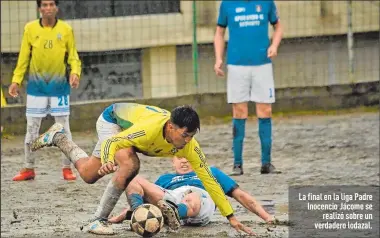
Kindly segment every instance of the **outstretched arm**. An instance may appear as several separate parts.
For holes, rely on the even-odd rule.
[[[248,210],[254,213],[267,222],[273,221],[274,219],[271,215],[267,213],[264,209],[255,199],[255,198],[240,188],[238,186],[237,188],[233,190],[231,196],[235,199]]]

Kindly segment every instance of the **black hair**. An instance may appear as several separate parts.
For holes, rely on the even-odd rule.
[[[187,132],[191,133],[197,131],[195,130],[200,130],[200,121],[199,117],[197,113],[192,107],[188,105],[183,105],[185,106],[179,106],[172,110],[171,115],[171,119],[170,117],[171,122],[181,128],[187,127]]]
[[[37,5],[39,9],[41,6],[41,4],[42,0],[37,0]],[[54,0],[56,6],[60,5],[59,4],[59,0]]]

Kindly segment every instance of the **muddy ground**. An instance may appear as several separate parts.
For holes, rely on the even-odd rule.
[[[289,118],[275,118],[273,129],[273,163],[284,172],[278,175],[260,175],[260,148],[256,120],[252,120],[247,123],[244,157],[245,157],[245,176],[235,177],[242,188],[248,191],[264,204],[268,204],[267,200],[272,200],[275,205],[274,213],[281,221],[288,221],[288,185],[338,185],[342,184],[371,185],[379,186],[379,117],[378,113],[354,113],[331,116],[300,116]],[[49,148],[38,152],[38,161],[36,165],[37,178],[33,181],[21,182],[12,182],[11,179],[23,165],[23,136],[2,140],[1,155],[1,237],[101,237],[82,233],[79,228],[83,221],[91,218],[110,176],[105,177],[93,185],[85,184],[80,178],[75,182],[66,182],[61,177],[61,153],[56,149]],[[203,125],[201,132],[197,137],[210,163],[230,172],[232,161],[231,140],[232,136],[230,123],[219,123],[215,125]],[[222,237],[235,236],[236,234],[229,226],[226,220],[217,212],[211,224],[203,228],[183,228],[179,233],[170,233],[164,229],[157,237]],[[259,218],[243,209],[236,201],[232,201],[236,216],[255,231],[259,237],[288,237],[288,229],[287,222],[268,231]],[[142,161],[141,174],[152,180],[156,179],[159,174],[171,171],[170,160],[143,157]],[[95,133],[73,133],[74,140],[90,154],[96,142]],[[115,225],[118,236],[133,237],[134,233],[127,231],[127,224]],[[126,202],[124,194],[112,214],[119,212]]]

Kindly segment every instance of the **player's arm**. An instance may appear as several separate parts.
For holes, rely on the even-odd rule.
[[[273,221],[273,217],[265,211],[263,207],[255,200],[255,198],[245,191],[243,190],[239,187],[237,187],[237,188],[233,190],[231,194],[233,198],[237,201],[243,206],[250,211],[254,213],[262,219],[267,222]]]
[[[21,46],[20,50],[16,67],[13,74],[12,83],[15,83],[20,86],[24,78],[25,73],[28,67],[30,62],[31,50],[31,44],[29,40],[29,30],[27,26],[26,26],[24,30],[24,34],[23,34]]]
[[[210,195],[213,200],[223,216],[227,217],[233,216],[233,209],[229,201],[225,195],[223,190],[221,186],[213,175],[207,163],[204,155],[195,139],[192,139],[187,146],[185,150],[185,154],[183,156],[188,160],[195,172],[202,182],[206,190]]]
[[[74,34],[72,29],[69,29],[68,39],[67,44],[67,50],[68,56],[67,63],[70,65],[71,69],[70,75],[75,74],[80,78],[81,74],[81,62],[78,55],[75,42]]]
[[[223,61],[224,52],[225,48],[225,41],[224,39],[226,28],[228,24],[227,13],[225,4],[226,4],[223,0],[220,6],[219,14],[218,18],[216,30],[215,34],[214,39],[215,57],[217,62],[219,61]]]
[[[272,46],[275,46],[277,49],[282,39],[283,33],[283,28],[281,23],[280,22],[280,17],[279,19],[278,11],[276,5],[274,1],[272,1],[271,4],[268,18],[269,20],[269,21],[274,28],[272,43]]]
[[[101,146],[101,160],[102,164],[109,163],[115,164],[115,156],[116,152],[120,149],[133,147],[134,146],[138,146],[139,144],[143,144],[146,139],[146,132],[145,130],[135,126],[132,127],[104,141]]]

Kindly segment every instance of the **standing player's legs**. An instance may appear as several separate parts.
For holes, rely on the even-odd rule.
[[[271,163],[272,132],[272,105],[275,101],[275,93],[273,72],[273,68],[271,63],[258,66],[253,66],[252,77],[253,81],[252,84],[251,97],[251,101],[256,102],[256,113],[258,117],[259,136],[261,144],[261,164],[262,162],[261,172],[262,174],[273,173],[279,173]]]
[[[70,107],[70,99],[69,95],[65,95],[67,96],[54,97],[50,97],[50,113],[54,118],[56,123],[59,123],[63,125],[66,136],[72,141],[72,137],[69,123]],[[71,161],[64,155],[63,154],[62,160],[63,170],[62,168],[63,178],[66,180],[75,180],[76,178],[75,174],[72,172],[71,167]]]
[[[29,144],[39,136],[39,132],[42,118],[47,116],[48,110],[48,97],[39,97],[35,96],[27,95],[26,106],[26,112],[27,126],[24,144],[24,148],[25,158],[24,157],[25,164],[24,168],[15,176],[13,177],[13,181],[21,181],[33,179],[35,178],[35,173],[34,169],[35,161],[35,155],[30,151]]]
[[[248,102],[250,99],[251,81],[251,68],[247,66],[228,65],[227,86],[227,95],[228,103],[232,103],[233,117],[233,144],[234,164],[233,171],[231,175],[243,175],[243,160],[242,156],[243,152],[243,146],[245,135],[245,126],[246,120],[248,116]]]

